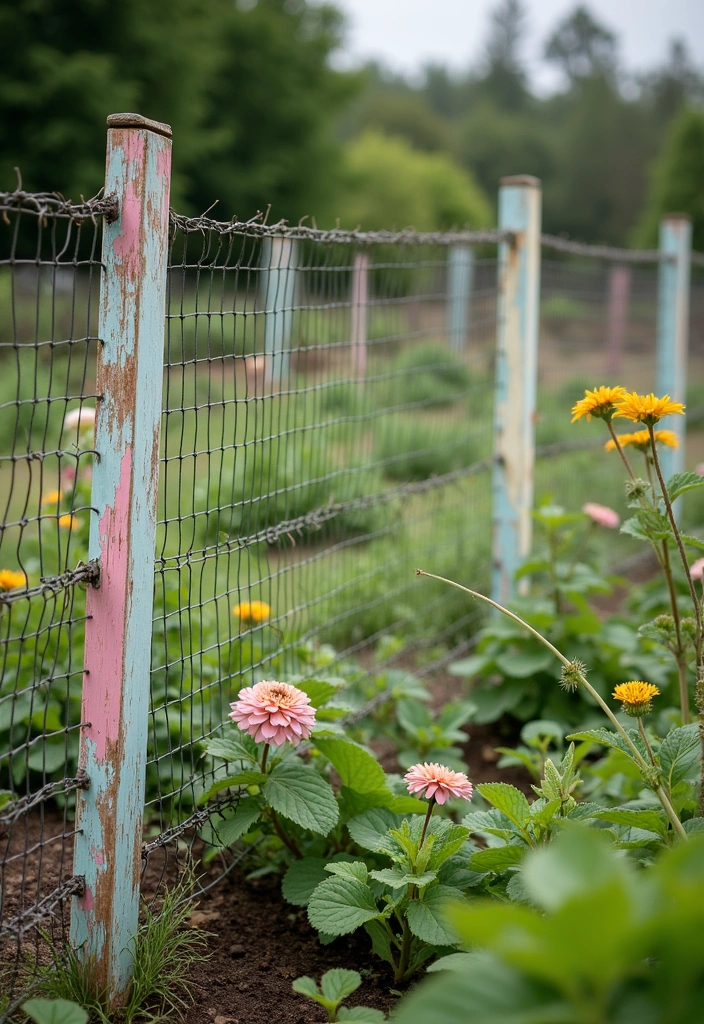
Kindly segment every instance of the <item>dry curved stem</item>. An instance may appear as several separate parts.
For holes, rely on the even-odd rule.
[[[572,663],[540,633],[518,615],[491,599],[456,582],[417,568],[414,573],[446,583],[465,592],[489,605],[514,621],[533,635],[559,659],[566,668],[574,668]],[[581,684],[598,704],[632,752],[633,759],[646,778],[651,774],[651,768],[616,717],[601,696],[588,681],[582,672],[576,671]],[[658,785],[656,792],[665,811],[675,830],[681,838],[688,839],[687,834],[662,787]]]

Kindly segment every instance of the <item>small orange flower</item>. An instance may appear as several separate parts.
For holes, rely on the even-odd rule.
[[[585,397],[577,402],[572,409],[572,423],[584,416],[590,421],[592,415],[610,422],[615,410],[616,404],[626,392],[626,388],[619,386],[615,387],[601,386],[591,391],[585,389]]]
[[[622,710],[632,717],[640,717],[650,712],[652,708],[652,698],[659,695],[660,691],[655,685],[642,681],[629,681],[624,683],[616,685],[612,695],[617,700],[622,703]]]
[[[63,497],[63,492],[60,490],[54,490],[41,497],[41,505],[58,505],[61,501]]]
[[[648,430],[642,430],[632,433],[625,433],[618,436],[618,440],[621,447],[634,447],[642,451],[647,451],[650,447],[650,442]],[[679,440],[676,434],[670,430],[663,429],[654,432],[655,442],[674,449],[679,448]],[[605,451],[612,451],[616,449],[615,440],[611,439],[605,445]]]
[[[253,623],[258,624],[270,618],[271,612],[271,607],[265,602],[256,600],[251,602],[244,602],[233,607],[232,612],[244,623]]]
[[[648,395],[640,395],[635,392],[631,392],[618,399],[614,416],[627,418],[634,422],[643,423],[650,427],[666,415],[675,414],[684,414],[685,406],[681,403],[671,401],[669,394],[659,398],[652,393]]]
[[[26,587],[27,583],[26,577],[24,573],[2,568],[0,571],[0,591],[5,592],[14,589],[22,589]]]

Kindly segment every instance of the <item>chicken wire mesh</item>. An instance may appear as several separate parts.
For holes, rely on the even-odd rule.
[[[453,247],[467,244],[468,236],[367,235],[224,225],[172,215],[165,339],[163,405],[152,639],[146,822],[143,851],[149,891],[167,868],[166,850],[204,849],[216,840],[218,813],[202,805],[202,796],[222,769],[204,753],[205,743],[226,727],[229,705],[240,687],[263,678],[338,671],[352,662],[372,673],[395,657],[422,676],[473,644],[478,612],[453,590],[430,593],[414,580],[415,566],[488,586],[491,554],[491,477],[499,232],[478,234],[459,295],[451,267]],[[0,467],[4,512],[0,541],[0,923],[5,968],[45,958],[39,926],[62,938],[66,900],[81,887],[72,872],[74,790],[86,783],[77,766],[85,611],[83,587],[95,579],[88,553],[94,405],[101,217],[111,215],[110,199],[73,208],[55,197],[14,194],[0,200]],[[543,257],[537,437],[536,492],[575,508],[588,498],[606,499],[607,465],[574,453],[582,442],[569,427],[569,409],[583,387],[611,379],[645,390],[654,386],[657,282],[656,264],[553,252]],[[703,271],[693,268],[689,423],[696,427],[702,376]],[[238,862],[244,849],[221,856],[202,886],[214,884]],[[694,429],[690,461],[697,458],[700,434]]]

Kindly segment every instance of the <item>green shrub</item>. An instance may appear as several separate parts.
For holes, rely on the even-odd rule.
[[[429,408],[452,404],[468,392],[471,381],[469,370],[457,356],[439,342],[428,342],[407,347],[396,358],[391,365],[390,389],[393,399],[404,404],[420,405]]]
[[[378,432],[375,438],[374,457],[388,479],[400,481],[424,480],[434,475],[442,475],[471,464],[477,460],[477,447],[467,428],[459,429],[456,424],[434,424],[419,418],[409,419],[394,423],[389,423]]]

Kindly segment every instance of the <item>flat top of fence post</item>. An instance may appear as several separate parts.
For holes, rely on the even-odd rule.
[[[530,175],[517,175],[513,176],[508,176],[500,178],[499,181],[500,186],[525,186],[537,188],[541,188],[541,179]]]
[[[168,138],[172,138],[172,129],[170,125],[147,118],[142,115],[134,113],[116,113],[107,116],[107,124],[108,128],[140,128],[149,130]]]
[[[662,218],[663,221],[684,221],[691,222],[691,215],[687,213],[683,212],[671,212],[665,214]]]

